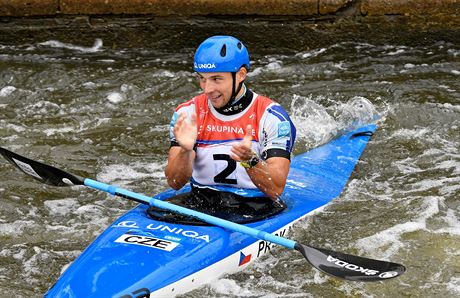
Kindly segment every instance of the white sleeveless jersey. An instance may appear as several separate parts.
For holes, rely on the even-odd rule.
[[[172,144],[177,143],[174,137],[173,128],[179,114],[186,112],[189,119],[195,111],[197,117],[198,135],[196,145],[196,156],[193,166],[192,183],[204,186],[225,186],[233,188],[257,189],[244,168],[237,162],[230,157],[232,145],[241,142],[245,135],[245,131],[248,124],[252,126],[252,148],[262,158],[270,157],[270,149],[280,149],[286,152],[287,159],[292,151],[295,138],[295,128],[287,113],[280,105],[267,98],[254,93],[251,103],[240,113],[233,115],[223,115],[217,112],[204,93],[178,106],[170,124],[170,137]]]

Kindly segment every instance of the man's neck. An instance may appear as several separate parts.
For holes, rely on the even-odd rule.
[[[246,93],[247,91],[247,89],[244,83],[240,91],[240,92],[236,97],[231,103],[231,105],[233,105],[237,103]]]
[[[242,91],[241,95],[231,102],[227,103],[225,106],[220,108],[216,108],[216,111],[224,115],[233,115],[238,113],[245,109],[247,107],[248,107],[251,102],[253,98],[253,93],[251,90],[247,89],[245,85],[243,85]]]

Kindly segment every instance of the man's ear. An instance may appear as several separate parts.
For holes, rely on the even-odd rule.
[[[245,67],[241,67],[239,71],[237,73],[237,81],[240,82],[244,81],[246,79],[247,73],[247,69]]]

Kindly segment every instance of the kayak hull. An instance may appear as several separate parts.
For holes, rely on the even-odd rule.
[[[146,211],[149,206],[139,205],[121,216],[111,225],[71,264],[44,297],[169,297],[187,292],[220,276],[242,270],[253,261],[272,249],[274,245],[264,240],[259,240],[247,235],[214,226],[196,226],[161,222],[148,217]],[[376,129],[376,125],[369,125],[346,134],[324,145],[293,158],[283,198],[287,208],[279,214],[257,222],[247,224],[247,226],[284,237],[295,222],[304,218],[312,211],[323,206],[340,195],[371,135]],[[177,194],[177,192],[169,190],[154,197],[163,200]],[[180,192],[189,191],[188,186]]]

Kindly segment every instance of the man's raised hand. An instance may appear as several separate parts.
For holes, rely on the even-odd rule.
[[[176,140],[183,149],[189,151],[193,150],[196,142],[197,136],[197,130],[196,115],[194,112],[191,116],[190,120],[187,119],[187,113],[182,112],[179,116],[174,126],[173,132]]]

